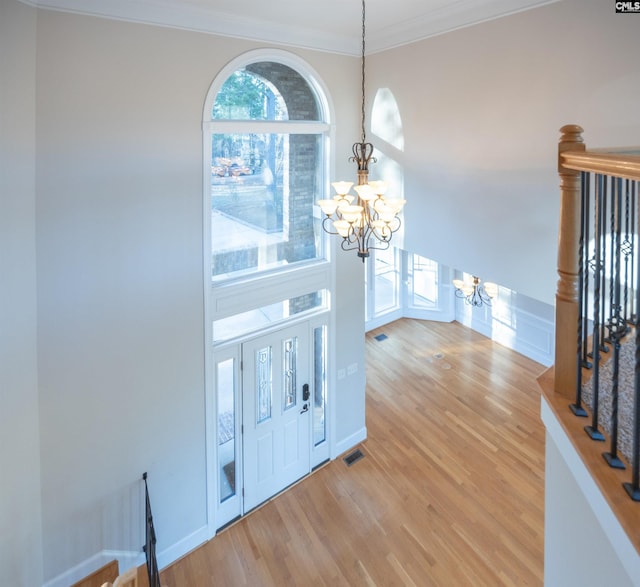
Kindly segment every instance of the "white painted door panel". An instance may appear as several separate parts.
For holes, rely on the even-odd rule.
[[[243,444],[244,514],[310,472],[311,427],[311,412],[307,388],[310,378],[308,325],[303,324],[277,331],[243,344]]]

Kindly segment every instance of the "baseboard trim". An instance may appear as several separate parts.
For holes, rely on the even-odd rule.
[[[348,451],[367,438],[367,432],[366,425],[359,430],[352,434],[346,438],[340,441],[335,444],[335,450],[331,457],[333,459]]]
[[[118,560],[120,574],[132,567],[146,564],[146,558],[143,552],[104,550],[97,553],[54,578],[44,583],[43,587],[66,587],[86,577],[114,559]],[[162,569],[170,565],[207,541],[211,535],[208,526],[204,526],[157,554],[158,568]]]
[[[86,577],[114,559],[118,560],[119,570],[120,573],[134,566],[138,566],[145,563],[144,552],[104,550],[97,553],[52,579],[44,583],[43,587],[68,587]]]
[[[172,564],[209,540],[210,536],[210,530],[207,524],[162,551],[157,553],[158,569],[163,569]]]

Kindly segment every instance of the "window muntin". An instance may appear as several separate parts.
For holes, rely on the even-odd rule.
[[[449,304],[446,286],[448,269],[428,258],[391,247],[387,250],[374,250],[371,256],[367,259],[365,275],[365,319],[367,331],[402,316],[421,319],[439,319],[443,316],[449,316]]]

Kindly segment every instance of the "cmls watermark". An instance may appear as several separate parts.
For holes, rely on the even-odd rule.
[[[616,13],[640,13],[640,1],[616,1],[615,4]]]

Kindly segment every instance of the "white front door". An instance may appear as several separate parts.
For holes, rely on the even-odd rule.
[[[246,513],[310,472],[311,437],[310,362],[309,329],[307,324],[297,325],[252,340],[242,345],[243,377],[243,463],[244,498],[243,513]]]

